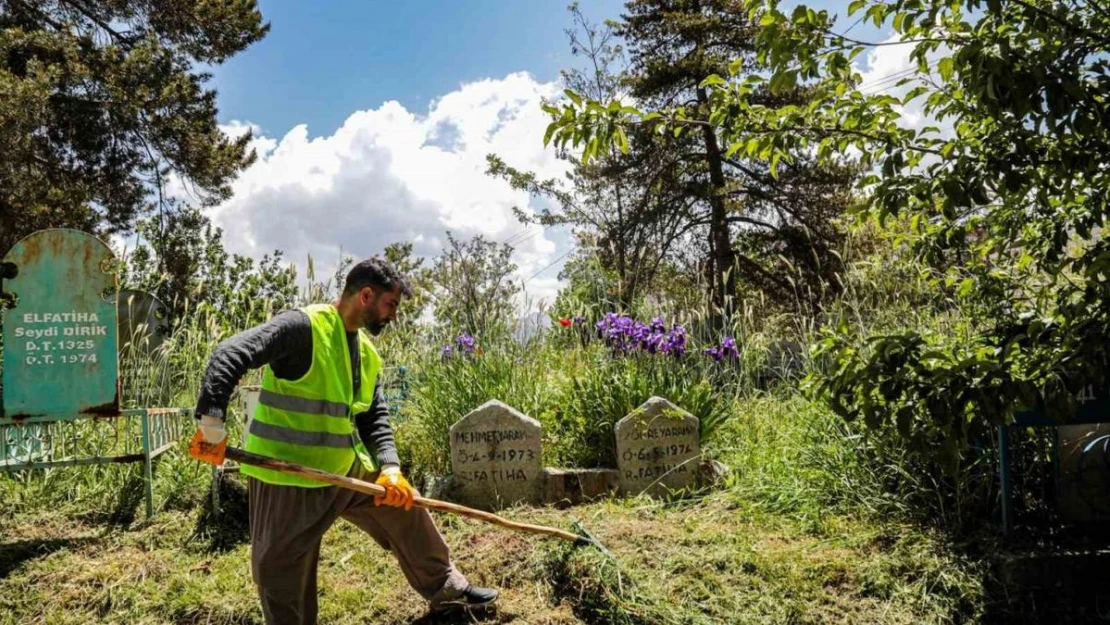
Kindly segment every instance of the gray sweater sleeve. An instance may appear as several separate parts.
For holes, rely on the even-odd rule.
[[[282,312],[265,322],[231,337],[217,345],[210,359],[204,376],[202,380],[195,410],[196,416],[209,415],[225,419],[228,403],[235,388],[247,371],[269,364],[277,376],[286,379],[296,379],[304,375],[311,365],[312,351],[312,335],[310,322],[306,314],[298,309]]]
[[[375,453],[379,465],[392,464],[401,464],[396,450],[393,432],[389,419],[388,405],[384,397],[380,378],[375,382],[374,399],[369,410],[356,416],[356,425],[360,436],[367,448]]]

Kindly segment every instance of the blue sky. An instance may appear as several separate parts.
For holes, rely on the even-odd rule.
[[[297,124],[307,123],[310,135],[329,134],[355,110],[376,107],[388,100],[396,100],[410,110],[425,111],[430,99],[452,91],[465,82],[527,70],[540,82],[556,80],[560,69],[573,64],[564,30],[571,25],[566,0],[409,0],[395,3],[378,0],[260,0],[261,11],[272,27],[268,36],[213,71],[222,121],[250,120],[269,133],[281,133]],[[580,8],[594,21],[618,17],[623,7],[623,0],[580,0]],[[846,14],[847,1],[821,0],[808,5]],[[853,29],[852,36],[874,36],[874,29],[862,24]]]
[[[550,81],[572,60],[563,30],[570,23],[564,0],[410,0],[399,2],[372,0],[261,0],[260,9],[272,26],[268,36],[215,71],[222,120],[249,119],[270,132],[278,132],[299,123],[307,123],[311,134],[329,133],[353,111],[396,99],[409,110],[425,110],[430,99],[451,91],[468,81],[528,70],[538,81]],[[580,6],[592,16],[615,16],[622,3],[615,0],[584,0]]]

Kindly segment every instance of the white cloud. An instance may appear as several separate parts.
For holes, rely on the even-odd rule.
[[[917,71],[917,61],[910,56],[916,44],[910,43],[899,43],[901,35],[892,32],[881,46],[877,46],[861,57],[858,67],[862,78],[861,91],[866,94],[888,94],[903,100],[913,88],[925,85]],[[921,96],[912,101],[908,105],[895,107],[900,114],[900,126],[920,130],[928,126],[934,126],[940,129],[943,136],[951,136],[951,124],[940,123],[925,112],[924,105],[927,96]],[[935,75],[936,61],[952,52],[945,45],[928,55],[930,71],[938,83],[940,77]],[[912,79],[902,85],[902,81],[908,78]]]
[[[228,250],[257,258],[278,248],[303,269],[310,254],[320,275],[328,276],[341,252],[357,259],[380,253],[389,242],[414,242],[414,252],[429,259],[439,253],[447,230],[461,240],[480,233],[495,241],[506,241],[525,229],[512,215],[512,206],[529,207],[528,196],[485,174],[487,153],[497,153],[513,166],[547,177],[561,177],[567,168],[541,141],[548,121],[540,106],[541,97],[553,97],[561,91],[556,83],[538,83],[525,72],[471,83],[432,101],[426,114],[412,113],[393,100],[374,108],[354,112],[329,136],[310,137],[308,127],[299,124],[276,139],[249,122],[235,121],[221,128],[233,137],[253,129],[258,160],[234,182],[234,198],[208,212],[215,223],[223,229]],[[564,234],[550,231],[520,241],[514,257],[518,279],[527,279],[562,254],[569,245]],[[560,262],[526,285],[531,296],[553,300],[559,283],[549,278],[559,273]]]

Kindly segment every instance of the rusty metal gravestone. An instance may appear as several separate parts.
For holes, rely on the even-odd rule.
[[[117,340],[117,313],[110,295],[116,281],[108,266],[114,258],[109,248],[93,237],[73,230],[48,230],[33,234],[17,243],[3,259],[17,268],[16,277],[6,283],[6,289],[17,297],[15,307],[6,311],[3,319],[4,353],[3,382],[5,419],[20,421],[51,419],[73,415],[115,414],[119,411]]]
[[[698,461],[701,455],[698,418],[680,409],[664,398],[652,397],[635,411],[619,421],[615,426],[616,448],[620,478],[621,493],[632,495],[646,493],[653,496],[666,494],[670,490],[693,486],[697,479]]]
[[[2,312],[4,348],[0,408],[0,471],[8,472],[69,466],[143,461],[147,517],[152,515],[152,460],[172,447],[175,441],[184,434],[186,409],[146,409],[120,410],[116,277],[111,268],[115,257],[105,243],[86,233],[68,229],[49,229],[33,233],[16,244],[3,259],[4,279],[0,284],[10,303]]]
[[[469,413],[450,428],[450,447],[453,475],[457,485],[457,497],[465,503],[478,507],[489,509],[520,503],[538,503],[543,495],[543,484],[541,427],[539,422],[496,400],[491,400]]]

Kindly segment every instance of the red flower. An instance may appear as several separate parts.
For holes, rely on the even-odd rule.
[[[570,319],[564,318],[560,318],[559,321],[560,325],[564,327],[569,327],[572,325],[572,321]]]

